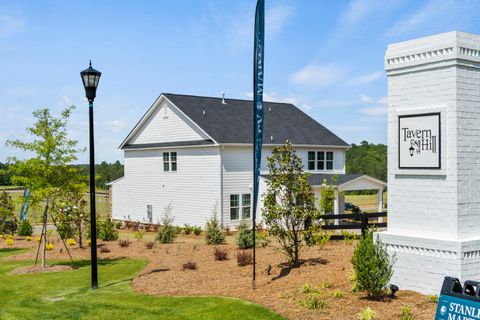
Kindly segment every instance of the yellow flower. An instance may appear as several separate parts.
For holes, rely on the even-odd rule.
[[[32,237],[30,236],[26,236],[25,239],[27,241],[32,241]]]
[[[7,239],[12,239],[13,241],[14,237],[13,235],[9,235],[8,234]]]
[[[71,239],[67,239],[66,242],[69,246],[73,246],[76,245],[76,241],[75,240],[70,238]]]
[[[36,237],[35,240],[38,244],[39,243],[41,242],[41,238],[40,237]]]
[[[9,238],[10,239],[6,239],[5,242],[5,244],[8,246],[12,246],[14,242],[14,240]]]
[[[47,251],[51,251],[55,247],[54,244],[48,243],[47,243],[45,248],[46,248]]]
[[[87,239],[86,242],[89,247],[91,244],[91,240],[89,239]]]

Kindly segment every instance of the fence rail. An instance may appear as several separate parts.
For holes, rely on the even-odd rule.
[[[326,221],[334,221],[335,224],[328,223],[322,226],[322,230],[360,230],[363,235],[367,229],[371,227],[380,228],[387,228],[387,222],[370,221],[376,218],[382,218],[387,217],[387,212],[378,212],[376,213],[362,213],[340,214],[330,214],[322,215],[322,219]],[[344,235],[332,235],[331,238],[333,240],[340,240],[344,239]]]

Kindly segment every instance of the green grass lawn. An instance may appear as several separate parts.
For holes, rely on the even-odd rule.
[[[14,249],[0,249],[0,320],[19,319],[136,319],[284,319],[259,305],[236,299],[215,297],[161,297],[138,294],[131,289],[130,282],[133,277],[146,266],[146,261],[124,259],[112,261],[108,260],[100,260],[99,271],[100,288],[94,291],[90,290],[90,268],[88,263],[80,263],[80,269],[70,271],[38,274],[14,275],[7,274],[12,270],[20,266],[33,264],[29,261],[1,261],[4,257],[19,252]]]

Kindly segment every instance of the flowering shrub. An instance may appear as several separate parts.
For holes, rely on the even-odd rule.
[[[72,246],[76,245],[76,241],[74,239],[70,238],[71,239],[67,239],[66,242],[69,246]]]
[[[47,243],[45,247],[46,250],[49,251],[53,250],[55,246],[53,246],[55,245],[51,243]]]
[[[41,238],[40,237],[36,237],[35,240],[38,244],[39,243],[41,242]]]
[[[10,238],[9,238],[5,240],[5,244],[8,246],[12,246],[14,242],[14,240]]]
[[[25,239],[27,241],[32,241],[33,238],[30,236],[26,236]]]

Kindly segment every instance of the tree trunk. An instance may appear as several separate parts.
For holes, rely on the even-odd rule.
[[[46,204],[44,211],[43,218],[43,233],[41,236],[41,241],[43,241],[42,252],[42,268],[45,268],[46,266],[46,254],[47,234],[47,227],[48,207],[48,198]]]

